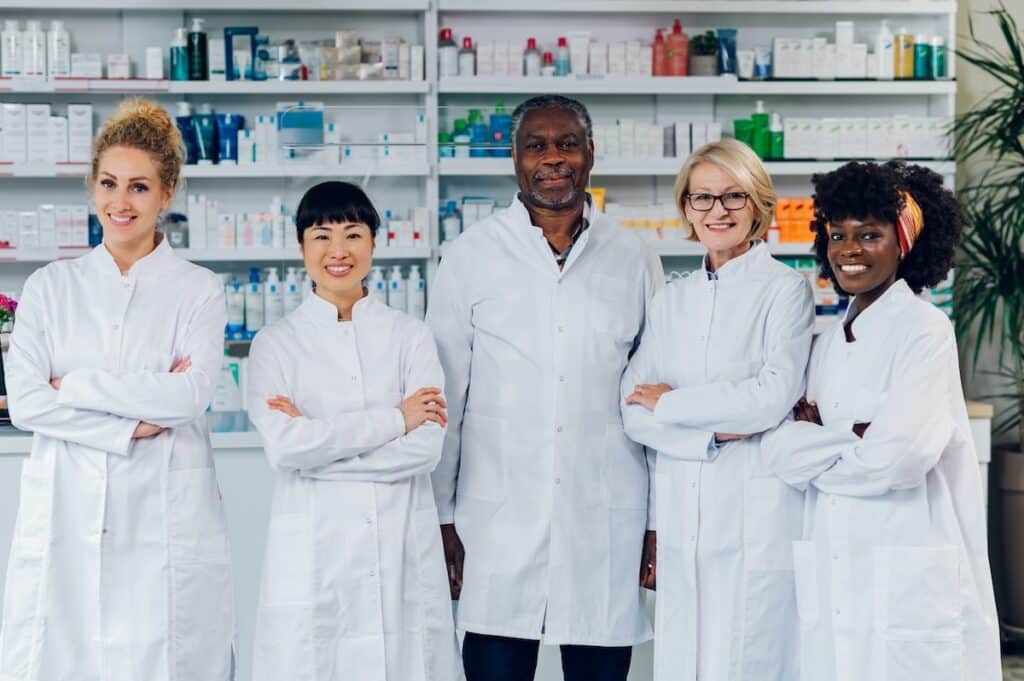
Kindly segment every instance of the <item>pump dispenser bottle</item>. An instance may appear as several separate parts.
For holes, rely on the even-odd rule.
[[[199,18],[193,18],[191,30],[187,35],[187,45],[189,80],[208,80],[208,42],[207,35],[203,28],[204,19]]]

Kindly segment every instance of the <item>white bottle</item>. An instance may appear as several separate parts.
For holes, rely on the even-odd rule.
[[[459,76],[458,48],[453,39],[451,29],[442,29],[440,38],[438,51],[439,57],[439,77],[443,78]]]
[[[64,28],[64,22],[60,20],[52,20],[48,40],[48,72],[49,78],[69,77],[71,73],[70,54],[70,39],[68,31]]]
[[[47,73],[46,62],[47,45],[46,40],[46,34],[38,20],[29,20],[23,36],[23,47],[22,70],[23,76],[30,78],[45,78]]]
[[[263,285],[259,282],[258,268],[252,268],[249,281],[245,287],[245,303],[246,331],[250,336],[264,327],[264,296]]]
[[[395,264],[392,268],[388,281],[387,294],[387,302],[389,306],[396,310],[405,311],[408,303],[407,296],[406,282],[402,276],[401,266]]]
[[[227,325],[226,336],[235,339],[239,339],[243,337],[245,328],[245,293],[242,285],[237,282],[231,282],[226,288],[227,312]]]
[[[271,244],[273,248],[280,249],[285,248],[285,209],[281,197],[275,195],[272,199],[270,209],[272,223],[271,224]]]
[[[2,76],[7,77],[20,77],[22,73],[23,49],[23,36],[17,20],[5,20],[2,36],[2,56]]]
[[[283,317],[285,313],[284,302],[284,287],[279,278],[278,272],[276,267],[269,267],[267,270],[264,294],[264,322],[268,325],[273,323]]]
[[[382,267],[374,265],[371,269],[366,285],[369,297],[387,305],[387,283],[384,279]]]
[[[314,294],[314,290],[313,283],[307,272],[303,269],[301,289],[301,299],[304,301]]]
[[[878,78],[881,80],[890,80],[894,79],[894,36],[890,28],[888,20],[882,20],[876,40],[876,52],[878,63]]]
[[[289,314],[298,308],[302,303],[303,297],[302,285],[297,273],[298,268],[294,267],[288,267],[284,284],[283,301],[284,315]]]
[[[418,265],[412,265],[407,283],[407,299],[406,312],[415,318],[421,320],[425,318],[425,282],[422,277]]]
[[[457,212],[447,212],[442,219],[442,229],[443,241],[447,242],[453,240],[461,233],[462,229],[461,220]]]

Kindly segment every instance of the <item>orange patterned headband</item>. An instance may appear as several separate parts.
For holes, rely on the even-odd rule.
[[[919,205],[909,192],[901,192],[903,204],[897,217],[897,230],[901,255],[904,259],[913,247],[924,227],[923,213]]]

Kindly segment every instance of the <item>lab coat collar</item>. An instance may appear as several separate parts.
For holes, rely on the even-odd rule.
[[[558,278],[568,271],[573,263],[584,249],[588,241],[596,231],[598,219],[601,215],[594,206],[592,198],[588,193],[584,203],[583,218],[589,222],[589,227],[580,234],[562,270],[558,269],[555,255],[552,251],[540,227],[534,225],[528,210],[517,192],[512,199],[508,211],[513,233],[535,246],[538,253],[543,252],[543,260],[549,263]]]
[[[702,280],[730,278],[742,276],[761,266],[772,257],[766,243],[760,240],[755,240],[749,249],[741,255],[726,262],[723,266],[712,272],[708,269],[708,255],[702,259]]]
[[[338,324],[338,311],[335,305],[321,297],[314,292],[301,305],[299,310],[312,321],[316,323],[333,327]],[[371,314],[380,303],[367,295],[354,303],[352,313],[352,322],[360,322],[367,314]]]
[[[873,336],[887,328],[891,328],[891,321],[894,316],[898,315],[907,303],[916,297],[902,277],[893,284],[873,303],[854,318],[852,324],[853,336],[859,339],[862,335]],[[844,315],[843,322],[838,328],[844,327],[853,309],[852,303]]]
[[[126,274],[122,274],[112,255],[103,243],[99,244],[88,254],[83,258],[87,258],[89,263],[101,271],[118,277],[125,276],[131,279],[136,279],[147,274],[155,274],[161,271],[176,259],[172,249],[166,237],[159,230],[156,234],[159,241],[153,251],[134,263]]]

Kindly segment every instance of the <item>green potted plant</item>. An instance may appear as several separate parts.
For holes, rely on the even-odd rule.
[[[959,192],[967,222],[956,264],[955,315],[960,338],[973,337],[974,347],[969,363],[973,370],[987,375],[994,387],[991,393],[979,397],[995,400],[997,408],[992,428],[995,435],[1013,433],[1011,446],[996,449],[995,469],[1000,491],[992,520],[1001,530],[1002,541],[993,542],[994,564],[1005,568],[995,576],[1005,578],[1000,612],[1005,630],[1021,635],[1024,631],[1024,41],[1013,15],[1002,5],[984,13],[997,24],[1002,40],[990,41],[977,37],[973,17],[969,24],[969,39],[958,52],[959,57],[998,84],[992,92],[954,122],[955,154],[959,164],[972,161],[984,171]],[[980,370],[981,348],[995,348],[999,358],[994,368]]]
[[[713,31],[708,30],[704,33],[693,37],[689,43],[689,76],[718,76],[718,67],[717,54],[719,47],[719,40]]]

